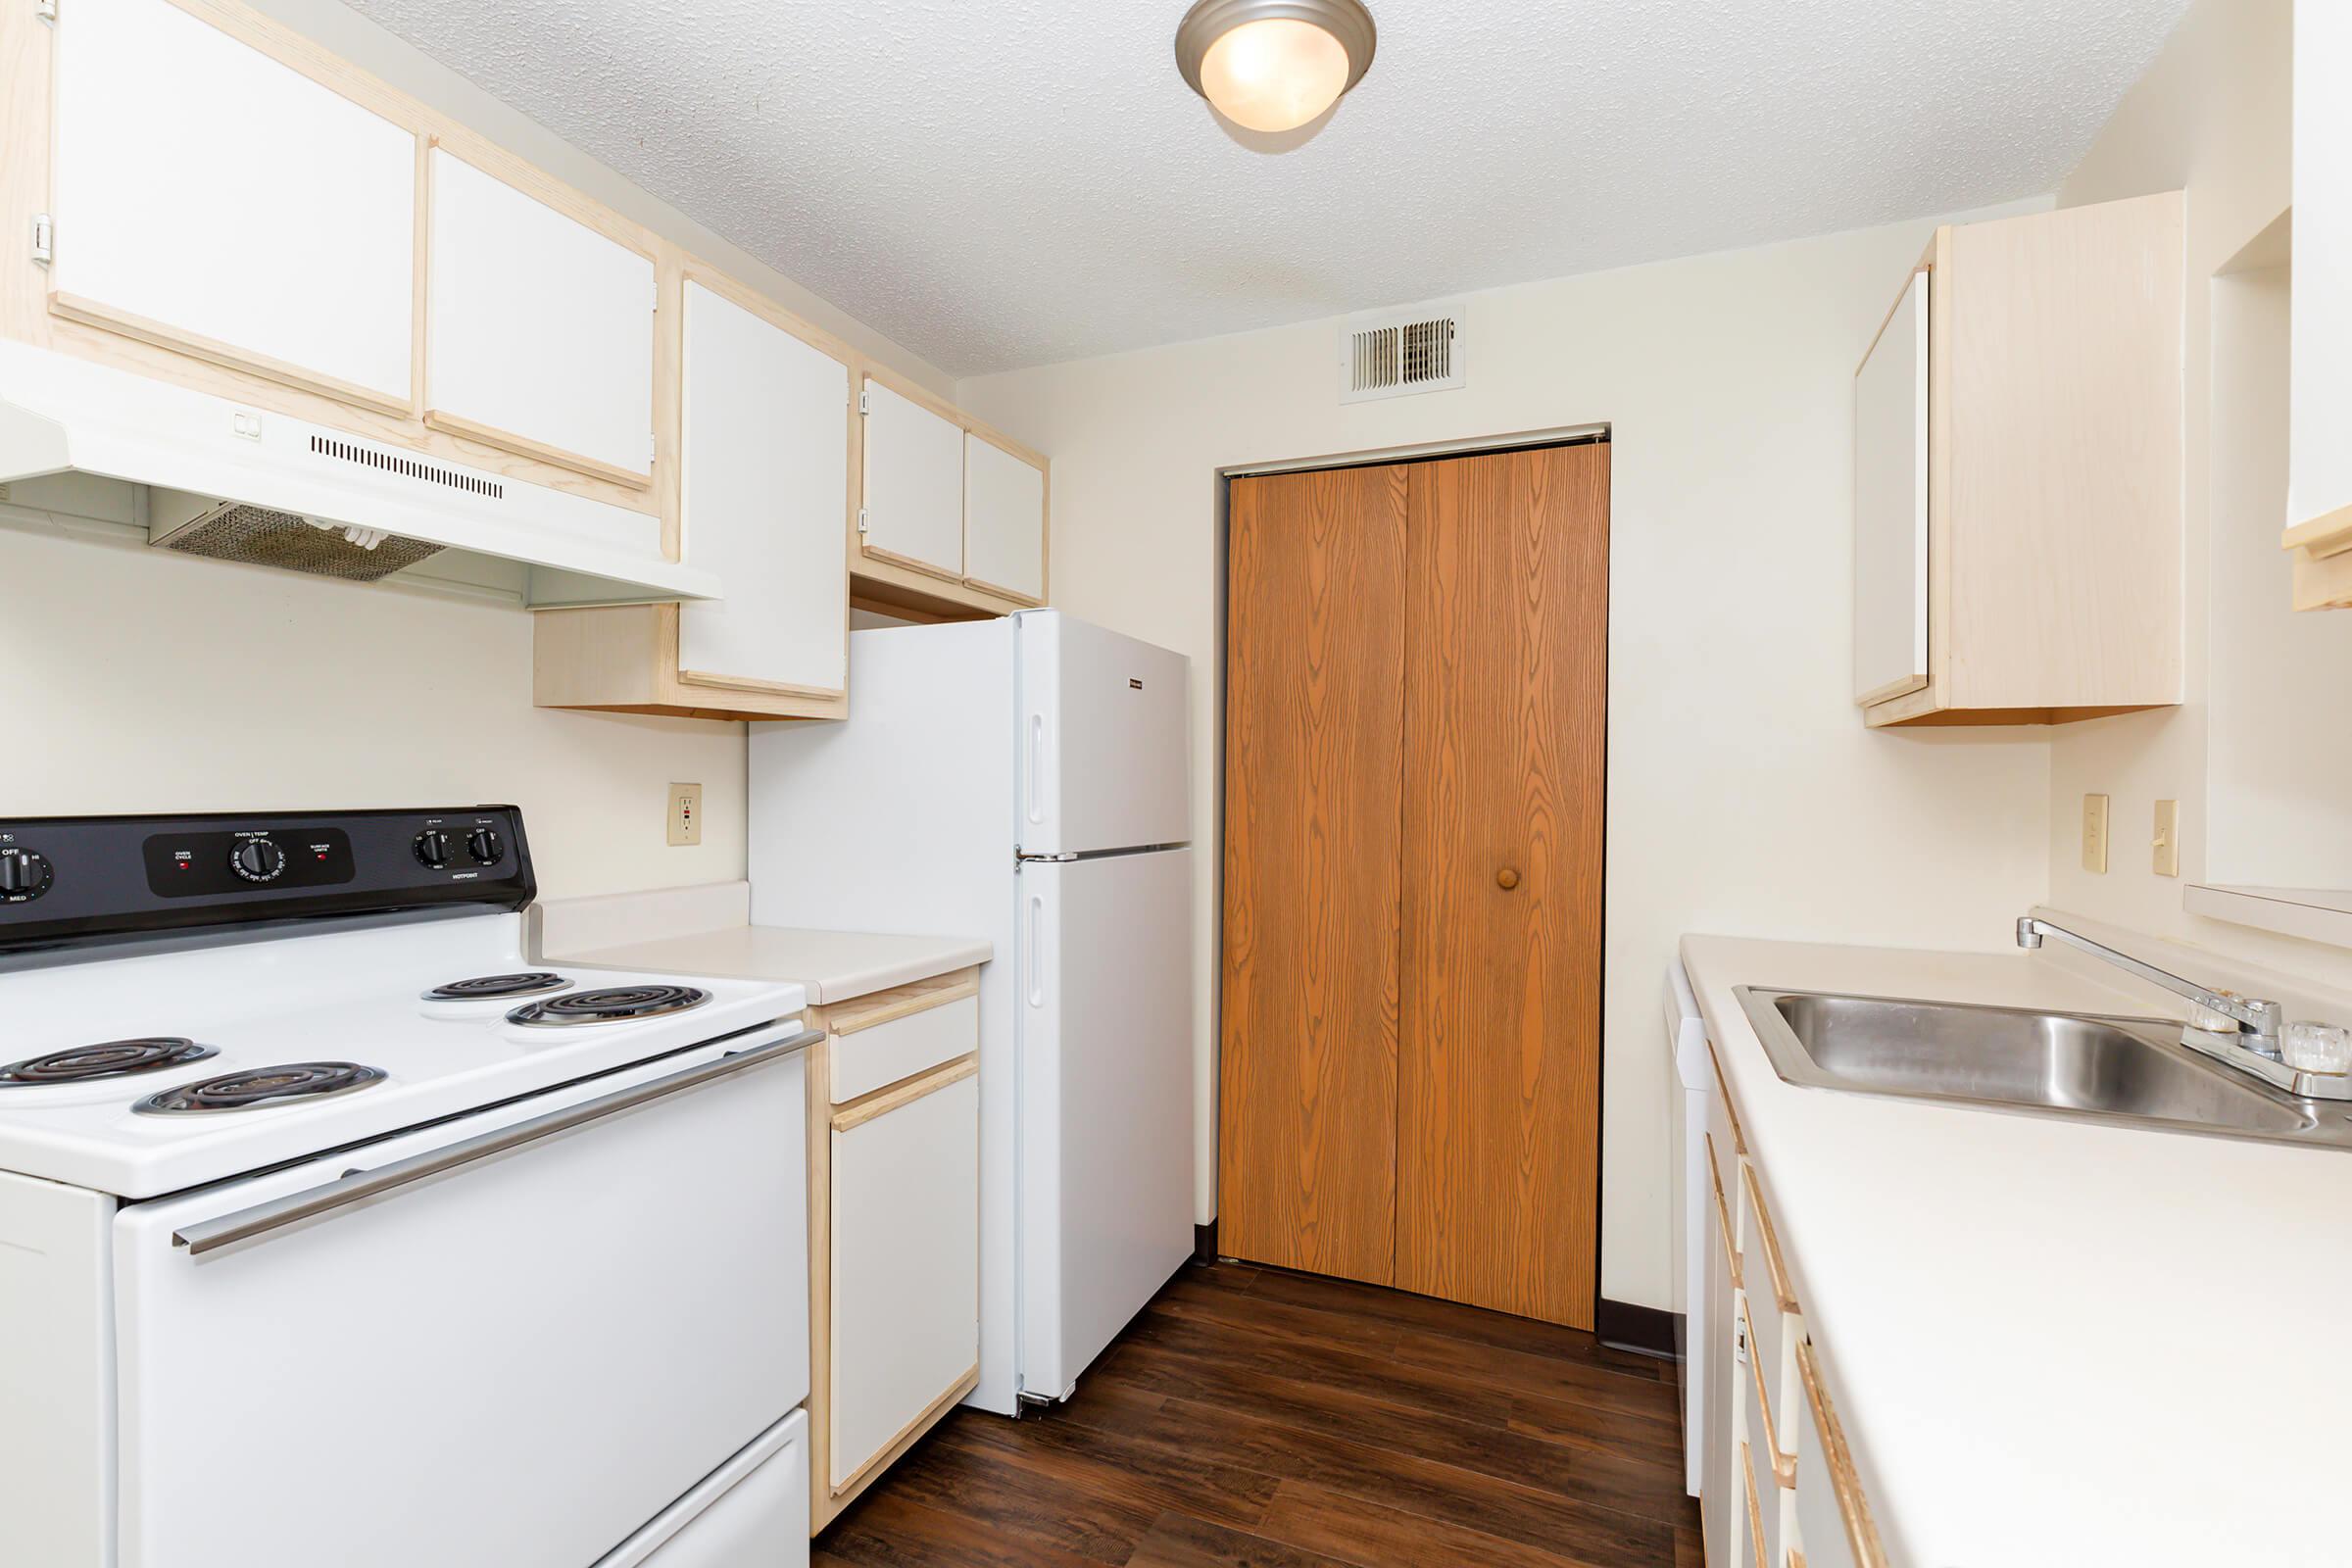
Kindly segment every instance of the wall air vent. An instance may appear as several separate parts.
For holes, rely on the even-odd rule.
[[[496,501],[504,496],[503,483],[468,471],[436,465],[406,455],[364,446],[351,442],[314,435],[309,440],[311,453],[347,463],[365,466],[388,473],[446,487]]]
[[[1463,385],[1463,346],[1457,313],[1424,308],[1400,312],[1392,311],[1352,317],[1342,323],[1339,338],[1340,402],[1350,403],[1457,388]]]

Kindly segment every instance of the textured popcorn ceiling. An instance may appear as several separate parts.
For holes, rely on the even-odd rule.
[[[2068,172],[2188,5],[2180,0],[1371,0],[1381,39],[1372,73],[1309,137],[1277,154],[1221,125],[1173,70],[1171,36],[1190,0],[349,0],[351,6],[952,374],[970,375],[1517,282],[1893,220],[2048,191]]]

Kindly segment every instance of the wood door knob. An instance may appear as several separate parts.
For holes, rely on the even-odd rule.
[[[1495,880],[1498,887],[1506,891],[1515,889],[1520,883],[1520,873],[1514,868],[1505,866],[1496,872]]]

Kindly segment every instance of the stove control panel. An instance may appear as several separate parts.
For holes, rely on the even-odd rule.
[[[47,858],[32,848],[0,843],[0,903],[23,904],[39,898],[49,890],[54,878],[53,868]]]
[[[458,808],[284,814],[0,818],[0,952],[42,949],[205,928],[392,914],[449,905],[519,910],[536,891],[520,812],[511,806]]]

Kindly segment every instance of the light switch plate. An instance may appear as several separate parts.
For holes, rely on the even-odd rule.
[[[699,783],[673,783],[669,786],[667,806],[667,843],[671,846],[693,846],[702,843],[703,788]]]
[[[2104,794],[2086,794],[2083,798],[2082,833],[2082,863],[2084,870],[2097,874],[2105,874],[2108,868],[2109,823],[2110,798]]]
[[[2180,876],[2180,851],[2179,801],[2161,800],[2155,804],[2153,851],[2153,868],[2156,875],[2171,877]]]

